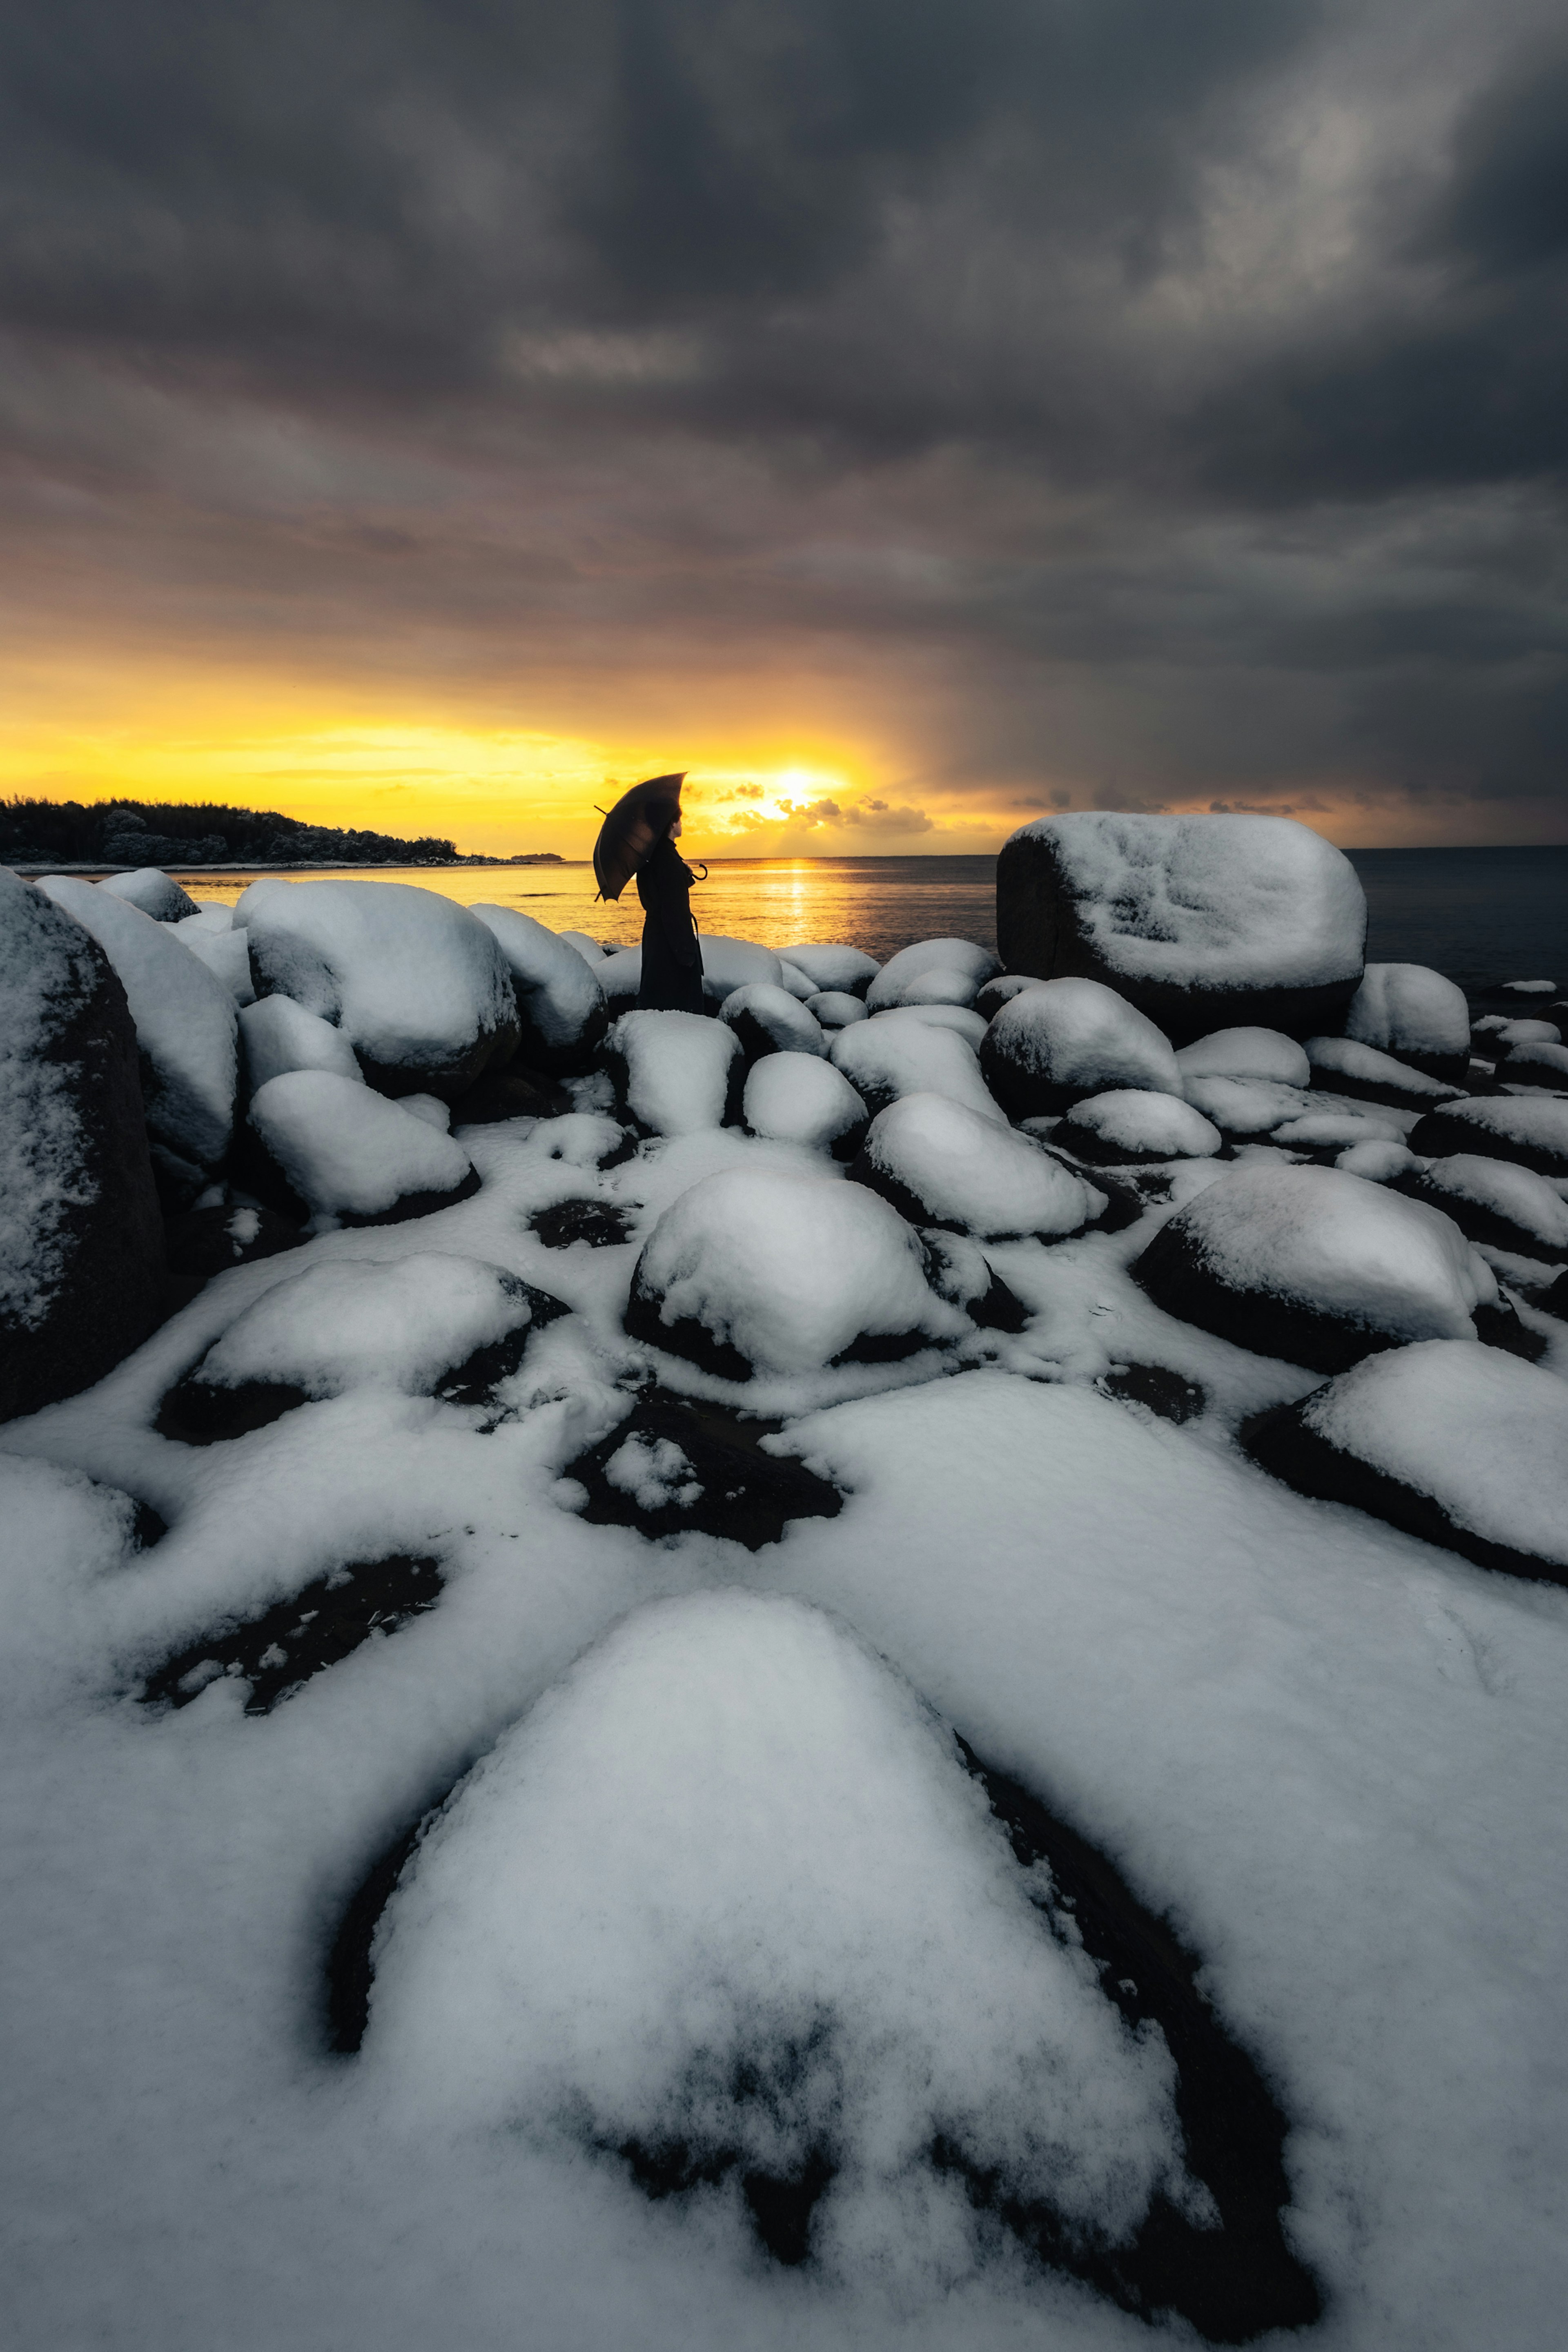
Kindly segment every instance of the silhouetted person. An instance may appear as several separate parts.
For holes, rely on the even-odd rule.
[[[639,1008],[705,1012],[700,947],[689,906],[689,894],[695,877],[674,845],[682,827],[679,803],[672,803],[670,824],[637,869],[637,887],[645,915],[642,940],[641,982],[637,1001]]]

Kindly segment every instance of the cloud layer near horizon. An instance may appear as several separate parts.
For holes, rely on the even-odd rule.
[[[729,777],[766,763],[818,777],[757,809],[715,782],[711,810],[763,846],[971,846],[1055,804],[1290,807],[1347,839],[1568,838],[1563,380],[1568,331],[1568,41],[1545,6],[1222,0],[264,0],[240,13],[181,0],[16,0],[0,20],[0,582],[14,668],[112,710],[138,675],[226,681],[237,728],[280,703],[477,737],[519,731]]]

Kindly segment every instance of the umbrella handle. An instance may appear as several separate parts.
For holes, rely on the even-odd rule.
[[[701,883],[706,883],[709,878],[709,874],[706,863],[702,861],[698,861],[703,870],[699,874],[693,873],[693,880]]]

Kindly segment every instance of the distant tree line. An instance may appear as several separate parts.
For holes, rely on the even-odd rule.
[[[462,862],[452,840],[426,836],[409,840],[368,830],[316,826],[273,812],[259,812],[215,803],[190,804],[118,800],[89,804],[18,796],[0,802],[0,863],[122,866],[267,865],[297,863],[437,865]]]

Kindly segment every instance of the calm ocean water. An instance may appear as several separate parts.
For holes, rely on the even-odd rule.
[[[1351,852],[1369,898],[1369,958],[1427,963],[1470,988],[1510,978],[1548,978],[1568,985],[1568,845],[1543,848],[1394,849]],[[701,929],[779,947],[811,940],[850,940],[881,959],[921,938],[955,934],[994,946],[994,857],[993,856],[714,861],[692,900]],[[544,867],[345,870],[342,878],[406,879],[456,898],[515,906],[556,930],[580,929],[609,944],[634,944],[640,936],[641,914],[633,891],[614,907],[596,903],[592,868],[585,863]],[[198,897],[232,902],[254,874],[237,869],[184,873],[180,877]]]

